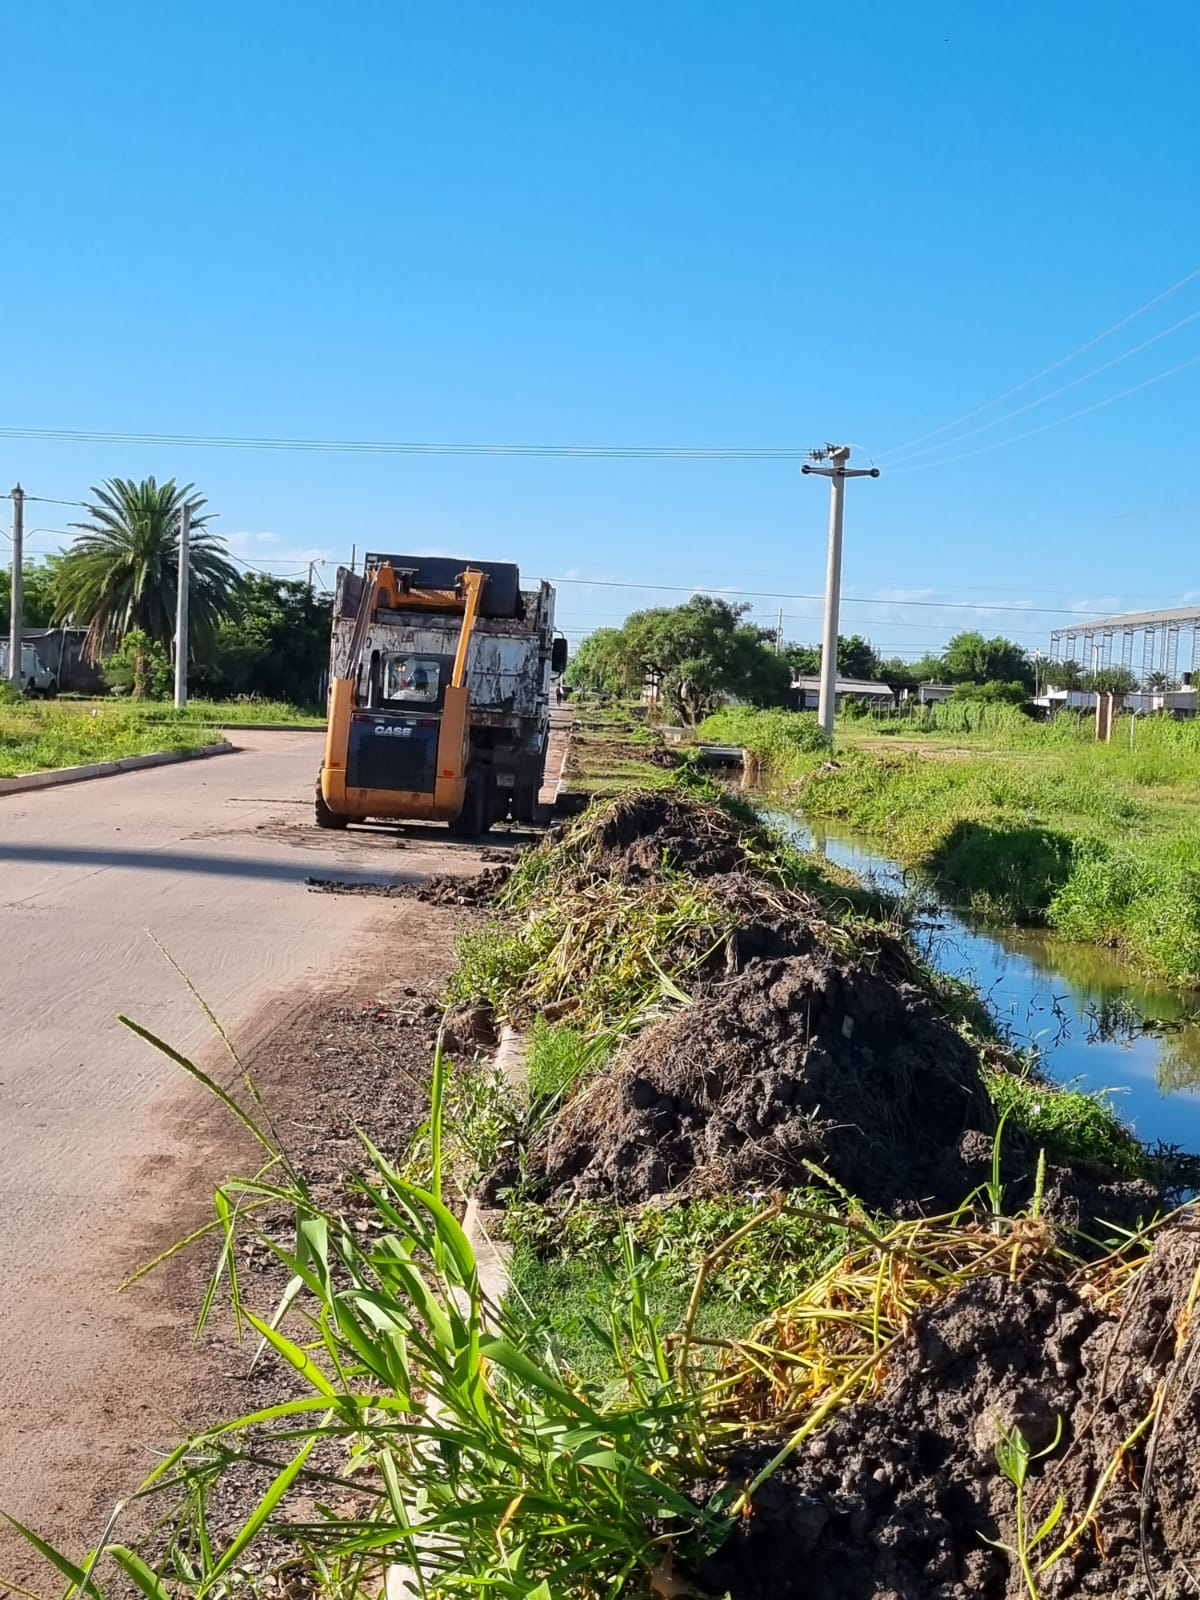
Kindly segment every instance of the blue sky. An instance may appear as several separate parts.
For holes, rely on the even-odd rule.
[[[65,4],[6,9],[0,39],[10,69],[0,107],[2,371],[0,427],[299,438],[665,445],[801,446],[844,437],[879,459],[884,476],[849,488],[845,592],[888,603],[846,606],[843,631],[864,630],[888,653],[916,653],[969,624],[1043,645],[1061,617],[1034,607],[1116,610],[1200,596],[1193,471],[1200,365],[1035,437],[976,454],[1200,357],[1200,313],[1200,277],[1048,378],[954,428],[942,427],[1069,353],[1200,266],[1196,82],[1200,11],[1193,3],[924,4],[477,4]],[[0,476],[42,496],[75,499],[105,475],[188,477],[206,492],[235,551],[283,572],[370,546],[518,559],[527,574],[817,595],[823,582],[827,489],[786,462],[576,461],[215,450],[0,439]],[[570,584],[560,588],[560,618],[573,636],[672,593]],[[1005,423],[971,433],[1162,332],[1156,344]],[[817,601],[783,600],[788,636],[814,638]],[[78,512],[37,504],[28,526],[57,530]],[[936,428],[938,449],[904,460],[895,448]],[[780,600],[759,598],[754,614],[773,624]],[[988,600],[1029,614],[972,609]]]

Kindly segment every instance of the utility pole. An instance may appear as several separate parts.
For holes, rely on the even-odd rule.
[[[8,670],[9,680],[18,691],[21,687],[23,600],[23,536],[24,532],[23,513],[24,491],[19,482],[11,492],[12,506],[12,557],[10,615],[10,640]]]
[[[783,610],[780,606],[778,613],[777,625],[775,643],[775,649],[777,654],[781,654],[783,649]]]
[[[801,465],[801,473],[828,477],[831,481],[831,500],[823,643],[821,661],[819,707],[819,719],[826,739],[832,742],[836,701],[837,656],[843,529],[844,491],[846,478],[867,477],[879,478],[880,470],[876,467],[865,469],[849,469],[846,464],[851,452],[850,446],[829,444],[824,449],[811,452],[811,461]]]
[[[189,646],[189,625],[188,621],[190,566],[190,506],[185,502],[180,509],[180,523],[178,565],[177,610],[175,645],[175,683],[174,702],[176,709],[184,709],[187,703],[187,681]]]

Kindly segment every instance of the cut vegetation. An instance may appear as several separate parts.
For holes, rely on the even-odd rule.
[[[982,1031],[980,1009],[924,974],[884,903],[828,876],[745,810],[688,774],[602,800],[524,856],[461,944],[445,1038],[433,1070],[429,1120],[406,1153],[365,1148],[343,1204],[318,1200],[251,1108],[243,1113],[264,1148],[264,1172],[221,1187],[215,1283],[295,1381],[295,1399],[214,1424],[156,1470],[147,1488],[164,1519],[145,1547],[108,1546],[85,1579],[99,1593],[116,1567],[150,1596],[278,1589],[341,1600],[377,1591],[383,1563],[419,1568],[436,1600],[594,1600],[621,1595],[824,1600],[1037,1600],[1105,1593],[1182,1600],[1200,1563],[1190,1461],[1200,1396],[1194,1352],[1200,1254],[1187,1214],[1148,1226],[1197,1175],[1189,1164],[1145,1151],[1100,1103],[1045,1083]],[[473,1189],[513,1251],[504,1304],[488,1303],[458,1210]],[[221,1484],[252,1460],[264,1477],[237,1536],[213,1542],[208,1509]],[[248,1242],[273,1254],[291,1277],[277,1306],[252,1305],[235,1270]],[[491,1056],[503,1023],[527,1034],[527,1083],[512,1083]],[[74,1590],[86,1574],[57,1558]]]

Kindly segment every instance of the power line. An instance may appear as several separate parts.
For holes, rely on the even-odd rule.
[[[1105,612],[1068,608],[1030,607],[974,601],[895,600],[847,596],[842,599],[849,604],[904,606],[961,610],[965,609],[1010,612],[1026,616],[1046,614],[1084,617],[1103,616]],[[698,592],[698,586],[636,583],[625,581],[556,577],[545,580],[552,583],[691,594]],[[732,596],[778,600],[824,600],[823,594],[768,591],[757,591],[727,586],[709,591],[717,598]]]
[[[22,497],[26,503],[34,502],[87,509],[93,509],[88,503],[31,495]],[[0,493],[0,498],[9,499],[13,497],[11,492]]]
[[[1196,267],[1168,288],[1094,337],[1033,375],[982,404],[942,425],[909,441],[879,453],[879,459],[896,455],[928,440],[936,437],[968,421],[1026,389],[1068,364],[1133,322],[1200,276],[1200,267]]]
[[[1130,349],[1036,399],[953,437],[900,455],[899,462],[906,462],[916,457],[936,452],[978,435],[1041,406],[1079,386],[1115,366],[1124,362],[1200,318],[1199,309],[1169,327]],[[894,458],[889,470],[896,470],[897,462]]]
[[[801,461],[808,458],[812,450],[796,446],[617,446],[558,444],[487,444],[414,441],[336,440],[111,432],[107,431],[0,427],[0,438],[25,440],[132,445],[155,445],[196,448],[465,456],[744,461],[759,460]]]
[[[899,466],[891,470],[890,476],[940,468],[1029,439],[1099,410],[1166,380],[1200,363],[1200,354],[1188,360],[1122,391],[1117,394],[1018,435],[966,452],[933,461]]]

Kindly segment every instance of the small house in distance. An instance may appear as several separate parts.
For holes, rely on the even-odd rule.
[[[919,706],[932,705],[941,703],[949,699],[953,693],[954,685],[950,684],[926,683],[918,686],[915,692],[915,697]]]
[[[881,709],[890,709],[894,703],[894,691],[885,683],[837,677],[835,684],[835,709],[839,711],[847,701],[852,700]],[[793,674],[789,698],[789,708],[795,711],[815,711],[819,709],[820,679],[814,675]]]

